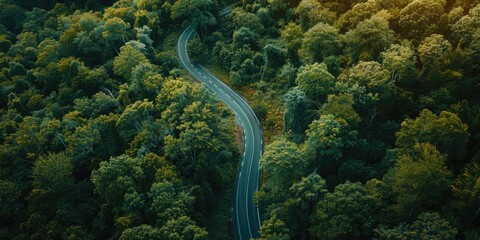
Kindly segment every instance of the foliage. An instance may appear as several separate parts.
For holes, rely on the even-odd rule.
[[[0,196],[0,239],[224,239],[233,235],[230,207],[240,151],[237,146],[233,114],[203,87],[194,83],[180,66],[173,49],[176,36],[190,24],[199,33],[189,43],[189,53],[196,61],[219,65],[236,89],[248,100],[254,99],[267,135],[265,152],[261,160],[261,180],[256,198],[263,221],[260,239],[477,239],[479,231],[479,136],[480,6],[478,0],[344,0],[246,0],[238,3],[203,0],[14,1],[0,0]],[[230,3],[233,7],[230,14],[218,16],[217,12]]]

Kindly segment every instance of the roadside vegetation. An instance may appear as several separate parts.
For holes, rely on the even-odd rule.
[[[476,0],[345,0],[248,0],[237,2],[202,0],[16,1],[0,0],[0,239],[232,239],[234,235],[232,221],[233,191],[240,151],[232,112],[200,84],[194,82],[180,66],[174,49],[178,35],[187,26],[193,24],[198,34],[189,44],[189,55],[237,90],[248,100],[264,126],[267,146],[261,159],[261,186],[255,198],[262,215],[261,239],[480,239],[480,2]],[[219,11],[229,5],[233,6],[229,16],[217,16]]]

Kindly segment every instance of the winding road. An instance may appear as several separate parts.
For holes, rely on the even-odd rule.
[[[235,208],[234,217],[237,239],[244,240],[259,237],[259,231],[261,223],[259,211],[253,200],[254,193],[258,190],[259,178],[259,160],[262,153],[263,145],[263,137],[261,125],[252,109],[242,97],[213,75],[209,71],[199,64],[190,60],[187,51],[187,42],[195,33],[195,29],[191,26],[184,30],[177,42],[177,53],[182,65],[189,73],[192,77],[201,82],[210,90],[216,94],[220,100],[227,104],[234,112],[236,117],[236,121],[242,126],[244,138],[244,150],[239,172],[235,197]]]

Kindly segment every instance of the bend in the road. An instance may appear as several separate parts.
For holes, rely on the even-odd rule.
[[[203,83],[207,88],[213,92],[234,111],[237,121],[243,128],[245,146],[239,172],[235,197],[235,220],[237,237],[241,240],[260,236],[258,232],[261,224],[260,216],[258,208],[253,201],[253,196],[258,189],[259,179],[259,159],[262,153],[263,147],[263,137],[260,122],[251,108],[246,101],[242,97],[213,75],[200,64],[190,61],[187,50],[187,42],[195,31],[191,25],[181,35],[177,43],[177,52],[180,60],[183,66],[193,78]]]

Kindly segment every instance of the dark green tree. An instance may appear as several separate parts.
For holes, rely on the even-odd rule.
[[[379,221],[378,215],[380,208],[380,201],[376,196],[371,194],[366,188],[359,183],[354,183],[346,182],[346,183],[338,185],[333,193],[327,193],[324,198],[317,203],[315,211],[310,218],[311,224],[309,231],[313,237],[321,239],[346,239],[371,237],[375,228]]]

